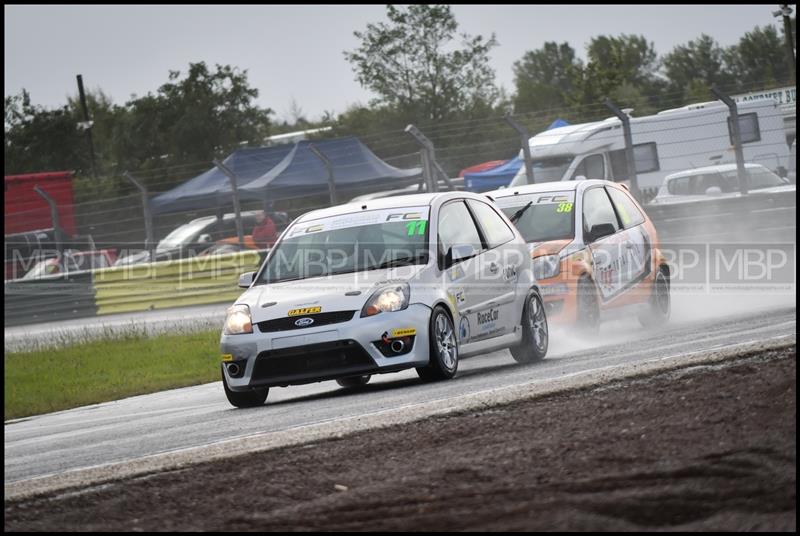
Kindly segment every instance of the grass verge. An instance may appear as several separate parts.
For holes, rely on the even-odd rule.
[[[158,335],[148,337],[138,333],[111,340],[90,341],[66,347],[24,352],[6,352],[4,358],[5,379],[4,388],[4,420],[12,419],[56,411],[174,388],[206,383],[220,379],[219,329],[187,334]]]

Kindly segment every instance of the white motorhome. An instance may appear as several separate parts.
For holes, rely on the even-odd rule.
[[[638,185],[640,189],[658,188],[667,174],[692,168],[736,162],[729,124],[729,108],[719,100],[664,111],[645,117],[630,117]],[[623,132],[620,119],[613,117],[603,121],[565,126],[542,132],[529,139],[535,183],[581,178],[614,180],[628,183]],[[774,100],[738,103],[740,130],[745,161],[759,163],[783,176],[788,165],[789,149],[786,142],[783,115]],[[524,165],[509,185],[513,186],[528,184]]]

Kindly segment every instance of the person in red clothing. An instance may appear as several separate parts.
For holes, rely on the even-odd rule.
[[[252,232],[253,241],[259,249],[264,249],[272,247],[278,238],[277,228],[272,218],[263,211],[258,211],[256,214],[256,224]]]

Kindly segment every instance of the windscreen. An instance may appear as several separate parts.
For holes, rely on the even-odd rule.
[[[574,203],[575,195],[574,191],[557,191],[531,194],[522,194],[494,199],[496,204],[510,219],[515,213],[525,209],[514,223],[527,243],[574,238]]]
[[[424,264],[428,262],[429,206],[419,206],[356,212],[294,224],[271,252],[267,265],[260,275],[258,283],[273,283],[414,264]]]

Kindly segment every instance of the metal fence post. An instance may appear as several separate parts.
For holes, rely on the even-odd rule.
[[[239,245],[244,249],[244,235],[241,217],[241,212],[236,175],[230,169],[217,159],[214,159],[213,162],[229,179],[232,189],[232,193],[235,215],[235,220]]]
[[[747,178],[745,170],[738,113],[738,107],[734,100],[719,90],[715,84],[710,88],[713,94],[727,105],[730,111],[729,122],[730,129],[733,140],[738,176],[740,187],[740,192],[744,195],[748,194]]]
[[[504,117],[505,121],[520,135],[520,141],[524,159],[524,165],[528,184],[535,184],[535,181],[530,150],[530,135],[527,129],[522,125],[515,121],[510,112],[506,113]]]
[[[433,143],[416,127],[412,123],[406,127],[405,132],[412,136],[421,148],[421,155],[423,171],[423,177],[430,193],[438,191],[438,181],[435,176],[436,171],[442,175],[443,179],[450,189],[454,189],[448,176],[435,160],[435,152]]]
[[[148,192],[145,186],[127,171],[122,174],[126,178],[136,186],[140,190],[142,199],[146,235],[145,244],[145,248],[149,254],[149,259],[152,263],[155,257],[154,253],[155,245],[153,233],[152,218],[152,214],[150,210]]]
[[[37,183],[34,187],[34,191],[48,203],[50,209],[52,222],[54,229],[56,244],[56,248],[59,254],[63,253],[63,246],[62,233],[59,216],[56,203]]]
[[[455,189],[449,178],[447,174],[435,159],[435,158],[431,157],[432,164],[436,171],[440,174],[447,186],[450,191]],[[437,182],[437,191],[438,189],[438,180]]]
[[[327,176],[331,206],[338,205],[337,196],[332,165],[329,159],[313,144],[309,144],[309,149],[321,160],[327,171]]]
[[[633,146],[632,135],[630,124],[630,117],[611,102],[610,98],[605,98],[604,105],[617,117],[621,120],[622,124],[624,137],[626,158],[628,171],[628,177],[630,181],[630,190],[635,199],[642,202],[642,196],[638,186]]]

